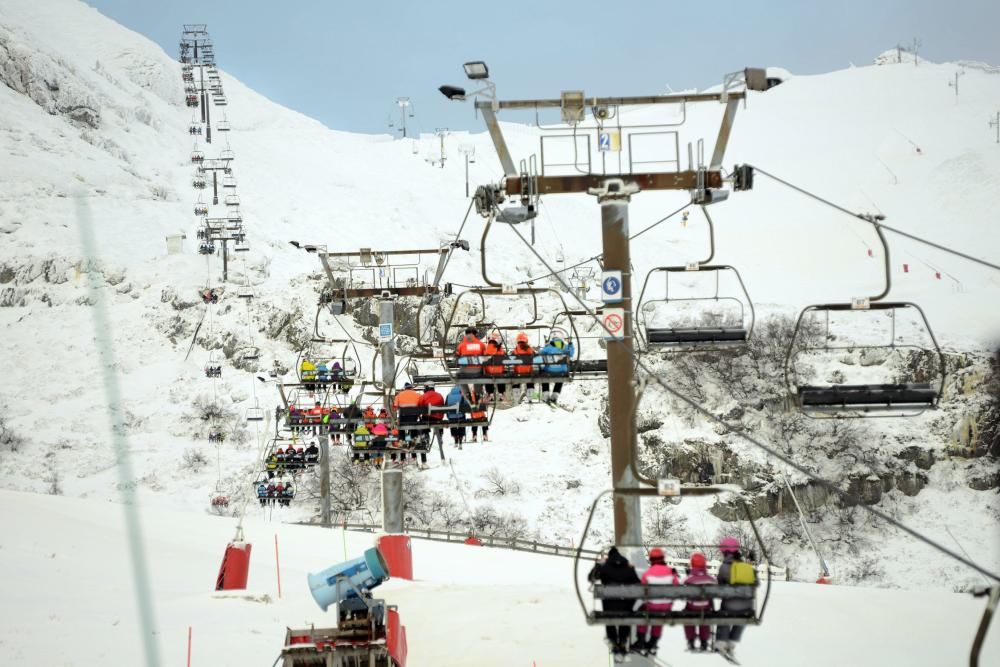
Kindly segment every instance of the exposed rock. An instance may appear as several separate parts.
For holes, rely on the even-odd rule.
[[[914,445],[908,447],[896,454],[897,458],[914,463],[920,470],[929,470],[935,462],[935,456],[933,451]]]

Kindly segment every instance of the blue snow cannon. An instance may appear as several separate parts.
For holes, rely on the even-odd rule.
[[[333,566],[317,574],[309,574],[307,578],[311,593],[315,600],[322,610],[326,611],[330,605],[342,602],[349,599],[358,597],[358,590],[371,590],[389,578],[387,562],[377,548],[371,548],[364,552],[363,556]]]

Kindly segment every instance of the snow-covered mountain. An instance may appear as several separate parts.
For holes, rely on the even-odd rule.
[[[290,367],[310,330],[322,281],[316,259],[288,245],[290,240],[326,244],[330,250],[432,247],[458,230],[467,206],[461,144],[476,146],[472,185],[497,179],[501,171],[486,133],[448,137],[443,169],[423,159],[437,153],[437,137],[411,141],[339,132],[267,100],[225,73],[225,44],[217,45],[242,212],[253,251],[232,268],[236,279],[256,286],[251,312],[230,289],[208,317],[188,361],[184,355],[204,312],[197,289],[219,282],[219,267],[195,253],[189,108],[184,107],[180,67],[172,55],[75,0],[5,0],[0,11],[0,239],[0,321],[4,334],[0,412],[10,439],[0,446],[0,477],[5,488],[117,500],[119,462],[110,442],[92,324],[94,298],[106,299],[111,317],[124,420],[142,502],[205,512],[212,495],[245,495],[259,465],[259,447],[241,417],[257,401],[268,409],[277,403],[273,388],[255,383],[231,352],[253,342],[266,366],[275,358]],[[891,225],[993,261],[1000,255],[995,209],[1000,197],[1000,154],[986,123],[1000,94],[996,68],[924,62],[893,64],[884,64],[810,76],[791,76],[767,93],[753,94],[738,115],[726,163],[751,163],[854,210],[884,214]],[[839,482],[952,547],[956,541],[978,562],[1000,568],[1000,515],[994,459],[948,457],[954,431],[984,411],[985,352],[1000,343],[1000,275],[898,237],[892,239],[893,297],[922,304],[954,366],[943,410],[911,420],[876,420],[847,435],[803,427],[786,443],[801,461]],[[423,499],[456,503],[463,522],[488,509],[520,529],[561,544],[578,540],[586,507],[608,483],[609,457],[600,422],[604,386],[594,382],[571,385],[563,394],[573,413],[532,405],[498,412],[489,443],[449,452],[453,466],[436,465],[418,477]],[[881,286],[881,249],[869,227],[760,176],[754,188],[710,209],[716,224],[717,262],[739,266],[763,324],[770,315],[789,315],[808,303],[835,301],[874,292]],[[852,512],[810,495],[812,527],[841,581],[951,589],[977,580],[948,559]],[[653,467],[682,465],[687,452],[717,449],[741,480],[774,479],[781,470],[731,432],[717,430],[651,390],[645,401],[644,462]],[[569,266],[600,251],[598,212],[591,196],[546,197],[536,228],[538,251]],[[683,263],[705,255],[708,237],[701,214],[692,209],[689,225],[673,218],[632,246],[636,278],[655,266]],[[815,576],[814,558],[779,493],[763,488],[761,506],[774,552],[802,580]],[[489,272],[505,283],[548,272],[512,233],[498,228],[489,237]],[[775,435],[765,410],[727,395],[724,378],[713,376],[704,399],[712,410],[767,438]],[[710,540],[727,525],[696,501],[655,509],[659,527]],[[479,243],[483,223],[473,215],[463,234],[474,249],[455,254],[445,279],[457,285],[481,285]],[[636,230],[684,204],[686,195],[650,192],[634,197],[629,215]],[[199,407],[213,400],[225,404],[236,436],[219,449],[206,444]],[[677,145],[715,137],[721,108],[690,108]],[[538,129],[513,123],[503,126],[517,158],[538,150]],[[83,261],[80,220],[93,220],[98,261]],[[201,371],[211,351],[227,359],[222,382],[211,384]],[[186,233],[186,254],[166,255],[165,236]],[[516,482],[520,492],[491,493],[494,471]],[[316,507],[303,497],[286,518],[310,518]],[[516,85],[494,72],[501,96],[517,97]],[[87,289],[87,276],[99,270],[105,286],[98,296]],[[959,97],[947,84],[958,66],[965,69]],[[340,318],[360,338],[366,325]],[[665,375],[686,369],[659,362]],[[912,561],[921,563],[919,585],[913,579]]]

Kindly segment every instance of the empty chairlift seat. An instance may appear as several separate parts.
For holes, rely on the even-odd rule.
[[[721,349],[744,346],[751,336],[755,318],[753,305],[740,275],[734,267],[726,265],[699,265],[689,267],[675,266],[654,268],[647,275],[638,301],[637,314],[638,329],[648,348],[657,348],[682,350],[703,349]],[[682,274],[686,277],[711,275],[714,279],[714,289],[710,294],[703,296],[677,296],[671,293],[671,279],[676,274]],[[663,274],[664,279],[662,296],[651,296],[650,281],[656,274]],[[725,275],[733,277],[725,287],[719,278]],[[716,324],[713,320],[728,319],[728,324]],[[702,326],[699,321],[712,322]]]
[[[810,416],[911,416],[936,407],[942,395],[945,378],[944,358],[924,313],[916,304],[905,302],[859,302],[863,304],[826,304],[809,306],[799,315],[786,357],[785,372],[789,393],[801,411]],[[897,322],[899,313],[911,316]]]
[[[830,410],[843,409],[862,409],[929,408],[936,404],[938,397],[938,390],[929,383],[907,383],[901,384],[834,385],[830,386],[800,386],[797,391],[802,407],[819,407]]]

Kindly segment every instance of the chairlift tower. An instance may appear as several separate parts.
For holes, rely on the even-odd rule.
[[[475,96],[475,110],[481,113],[505,173],[502,181],[478,187],[476,198],[480,214],[512,225],[531,220],[537,215],[539,197],[550,194],[587,193],[595,196],[600,207],[605,280],[615,288],[604,288],[606,306],[601,314],[608,358],[608,394],[610,418],[615,544],[637,549],[642,545],[640,495],[656,490],[640,489],[634,452],[636,439],[634,411],[636,405],[628,209],[630,198],[643,190],[685,190],[691,193],[693,203],[707,205],[727,198],[726,182],[731,182],[735,191],[752,187],[752,169],[737,166],[733,178],[724,177],[722,163],[738,107],[748,90],[766,90],[766,70],[750,69],[725,76],[721,92],[622,97],[588,97],[581,91],[564,91],[557,99],[499,100],[485,63],[477,61],[464,64],[467,77],[483,87],[469,93],[457,86],[441,86],[440,91],[449,99],[462,101]],[[703,164],[701,141],[697,165],[689,144],[689,168],[681,170],[679,148],[672,159],[659,161],[676,165],[675,169],[650,169],[649,160],[635,160],[632,147],[650,133],[648,123],[641,130],[621,124],[620,108],[632,106],[673,106],[686,110],[687,103],[721,102],[725,107],[710,163]],[[538,111],[560,109],[563,136],[569,135],[575,152],[571,173],[546,173],[545,146],[543,136],[541,166],[534,155],[516,166],[496,117],[499,110]],[[602,157],[597,169],[590,158],[591,139],[595,139],[599,153],[619,153],[613,160]],[[587,148],[582,166],[576,155],[579,135],[584,134]],[[668,135],[677,146],[676,133],[666,128],[660,135]],[[500,208],[508,198],[516,198],[521,203]],[[587,124],[587,110],[591,111],[591,122]]]
[[[414,118],[414,110],[412,102],[409,97],[398,97],[395,103],[399,109],[399,131],[403,139],[407,138],[406,118]],[[392,125],[390,122],[390,128]]]
[[[449,128],[435,128],[435,134],[439,139],[439,149],[440,153],[439,160],[440,167],[443,169],[446,161],[445,148],[445,139],[450,133]]]

